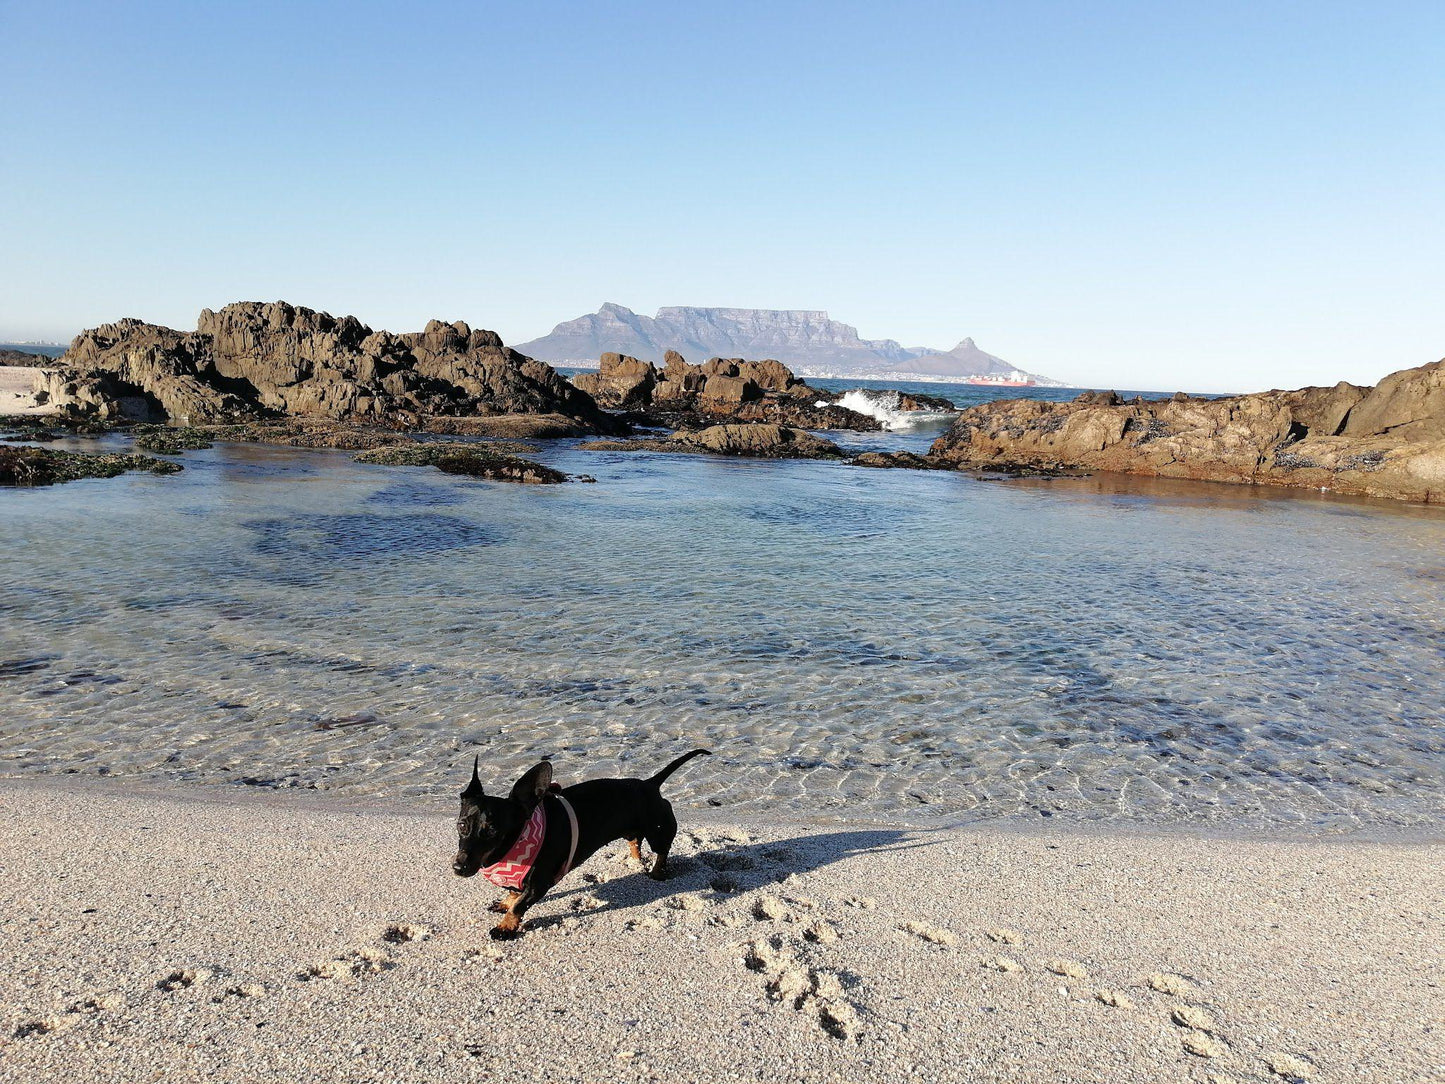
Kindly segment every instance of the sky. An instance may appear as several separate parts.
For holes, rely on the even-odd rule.
[[[662,305],[824,309],[871,337],[947,349],[965,336],[1020,367],[1082,385],[1215,392],[1359,381],[1445,357],[1445,3],[962,3],[364,3],[68,3],[63,0],[0,0],[0,254],[0,340],[60,339],[126,315],[190,329],[200,309],[240,300],[286,300],[399,331],[459,318],[519,343],[612,300],[649,315]]]

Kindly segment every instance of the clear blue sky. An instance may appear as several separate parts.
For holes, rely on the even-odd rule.
[[[129,314],[189,329],[201,307],[278,297],[404,331],[435,315],[495,329],[516,343],[611,299],[648,314],[665,304],[827,309],[868,336],[947,348],[966,334],[1011,362],[1065,379],[1133,388],[1239,389],[1362,380],[1445,356],[1445,3],[794,3],[660,4],[82,3],[0,0],[5,69],[0,116],[0,339],[69,338],[77,329]]]

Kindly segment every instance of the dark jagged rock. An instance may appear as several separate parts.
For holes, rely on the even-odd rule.
[[[716,424],[701,430],[682,430],[665,439],[646,439],[619,441],[595,441],[582,444],[582,449],[597,451],[630,451],[695,452],[754,458],[782,459],[787,458],[832,459],[844,458],[845,454],[836,444],[800,429],[766,423]]]
[[[12,349],[0,349],[0,366],[27,367],[50,367],[57,365],[57,359],[50,355]]]
[[[800,429],[768,423],[714,425],[698,432],[684,431],[674,434],[672,440],[718,454],[766,458],[843,458],[845,454],[836,444]]]
[[[294,447],[359,451],[405,443],[412,439],[403,432],[375,427],[308,419],[276,419],[239,423],[206,425],[187,427],[186,431],[214,441],[275,444]]]
[[[175,473],[182,469],[181,464],[136,454],[96,454],[23,447],[0,447],[0,486],[43,486],[88,478],[108,478],[130,471],[146,471],[158,474]]]
[[[696,409],[674,410],[655,406],[649,410],[623,412],[619,418],[631,427],[699,430],[717,424],[731,422],[741,424],[764,422],[814,430],[829,430],[833,429],[875,431],[881,430],[881,423],[866,415],[831,404],[820,406],[810,402],[798,401],[781,406],[765,400],[756,404],[748,404],[739,410],[723,414],[707,413]]]
[[[628,424],[651,428],[696,429],[720,423],[762,422],[812,429],[852,429],[872,431],[882,428],[876,418],[832,404],[838,395],[812,388],[777,361],[713,358],[701,365],[690,365],[676,351],[668,351],[664,367],[617,353],[603,353],[598,372],[577,375],[573,382],[596,398],[598,404],[623,411],[622,417]]]
[[[585,442],[579,445],[582,450],[604,452],[637,452],[641,451],[671,453],[689,453],[702,454],[702,449],[685,445],[667,438],[604,439]]]
[[[279,302],[238,304],[201,312],[196,332],[182,332],[130,319],[86,331],[75,339],[63,360],[64,369],[46,375],[45,400],[69,411],[103,416],[160,417],[185,424],[233,422],[284,416],[370,422],[395,426],[415,426],[428,416],[456,417],[556,414],[591,432],[615,432],[619,424],[552,368],[505,347],[495,333],[432,320],[422,332],[401,334],[373,330],[351,316],[339,317]]]
[[[569,480],[567,475],[546,466],[483,446],[473,444],[412,442],[404,445],[395,445],[363,452],[355,457],[356,462],[392,466],[433,466],[446,473],[530,484],[556,484]]]
[[[958,409],[951,400],[945,398],[915,393],[899,393],[898,409],[911,412],[921,411],[932,412],[944,412],[955,413]]]
[[[429,416],[421,419],[416,427],[420,431],[442,435],[489,438],[526,439],[546,439],[595,435],[595,426],[556,413],[524,415],[513,414],[471,417]],[[625,424],[618,422],[609,432],[625,429]]]
[[[1123,402],[1109,392],[1066,403],[1013,400],[987,404],[964,411],[930,449],[930,455],[961,469],[995,469],[1004,463],[1044,470],[1094,470],[1177,478],[1315,488],[1339,493],[1437,503],[1445,502],[1445,365],[1444,361],[1391,374],[1372,389],[1346,384],[1223,398]]]
[[[922,456],[906,451],[872,451],[860,454],[851,460],[852,465],[874,468],[929,470],[952,470],[952,464],[930,456]]]

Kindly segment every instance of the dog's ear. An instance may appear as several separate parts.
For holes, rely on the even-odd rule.
[[[484,796],[484,790],[478,775],[479,756],[474,759],[474,766],[471,778],[467,786],[461,794],[462,798],[479,799]]]
[[[545,793],[552,779],[552,765],[544,760],[523,775],[512,788],[510,797],[520,801],[529,809],[536,805]]]

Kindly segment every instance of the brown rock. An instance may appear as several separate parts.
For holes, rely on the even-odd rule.
[[[836,444],[796,428],[764,423],[715,425],[697,432],[685,430],[674,434],[671,441],[718,454],[768,458],[840,458],[845,455]]]
[[[617,424],[590,397],[546,365],[506,348],[494,332],[472,330],[466,323],[431,321],[422,332],[399,335],[371,329],[350,315],[340,318],[279,302],[234,304],[215,312],[204,309],[192,334],[129,319],[81,333],[67,352],[64,371],[48,375],[50,400],[73,412],[107,415],[144,413],[181,422],[222,422],[269,415],[373,420],[406,425],[421,415],[459,416],[554,413],[567,416],[595,431],[613,431]]]
[[[989,469],[1000,462],[1046,469],[1082,469],[1238,483],[1255,483],[1326,489],[1339,493],[1445,503],[1445,361],[1393,374],[1371,390],[1347,384],[1224,398],[1121,403],[1113,393],[1067,403],[1014,400],[987,404],[965,411],[932,447],[929,454],[963,469]]]
[[[714,374],[708,376],[699,399],[717,412],[724,412],[733,407],[761,398],[761,389],[752,381],[743,377]]]
[[[778,361],[772,359],[755,362],[744,362],[738,366],[739,374],[753,383],[762,390],[784,392],[796,384],[803,383],[788,368]]]
[[[1431,365],[1397,372],[1386,377],[1348,410],[1348,418],[1342,422],[1341,435],[1358,438],[1389,435],[1396,438],[1417,441],[1445,440],[1445,361]]]
[[[596,375],[596,399],[603,406],[623,408],[642,406],[651,401],[654,388],[657,382],[657,372],[653,364],[628,356],[610,352],[601,355],[599,371]]]

